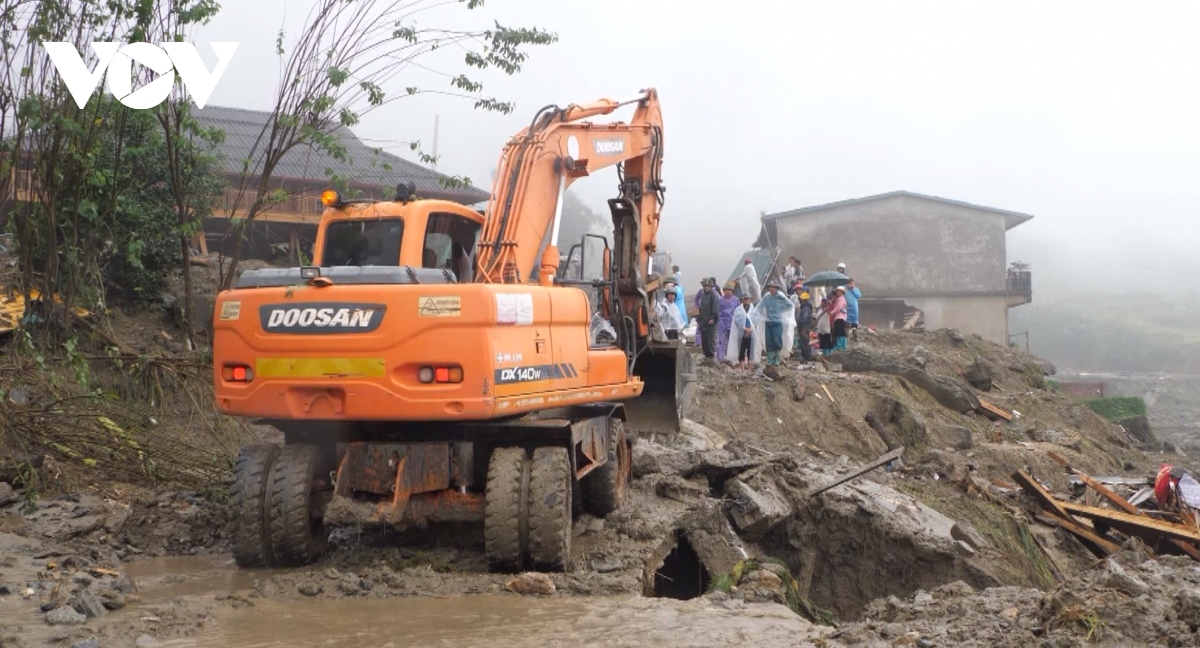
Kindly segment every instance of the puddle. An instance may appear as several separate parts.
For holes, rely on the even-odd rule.
[[[126,573],[138,586],[140,595],[147,600],[169,599],[178,596],[196,596],[219,592],[250,589],[255,586],[255,581],[282,572],[267,570],[237,570],[231,556],[167,557],[135,561],[126,565]]]
[[[739,611],[716,608],[703,599],[688,602],[634,597],[557,598],[541,599],[511,595],[473,595],[441,599],[409,598],[379,600],[319,599],[285,602],[257,601],[253,609],[233,610],[211,619],[200,636],[161,642],[161,648],[251,648],[451,646],[489,647],[494,646],[688,646],[793,644],[807,635],[811,627],[781,606],[754,606]]]

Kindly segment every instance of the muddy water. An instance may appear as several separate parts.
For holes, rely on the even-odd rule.
[[[255,608],[234,611],[213,621],[200,636],[162,643],[163,648],[239,648],[454,646],[657,646],[758,645],[762,642],[789,645],[807,636],[812,628],[781,606],[755,606],[742,610],[725,610],[701,601],[686,602],[628,597],[534,599],[515,596],[475,595],[443,599],[331,600],[256,603]]]
[[[690,601],[634,597],[561,597],[541,598],[502,594],[440,598],[255,600],[253,607],[218,610],[197,636],[161,642],[162,648],[251,648],[451,646],[457,647],[593,645],[600,646],[669,646],[758,645],[763,641],[791,645],[804,641],[815,629],[782,606],[761,604],[729,610],[702,599]],[[253,587],[254,580],[272,573],[237,570],[227,557],[153,559],[128,565],[145,599],[161,600],[176,597],[189,597]]]

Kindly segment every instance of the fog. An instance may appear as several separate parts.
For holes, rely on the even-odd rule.
[[[625,97],[648,85],[657,87],[664,105],[667,198],[660,238],[693,284],[701,275],[726,275],[757,235],[759,214],[903,189],[1031,214],[1036,218],[1009,233],[1009,259],[1033,263],[1036,299],[1151,289],[1173,295],[1191,293],[1200,273],[1197,179],[1200,175],[1200,41],[1194,37],[1200,8],[1195,2],[870,2],[748,1],[701,6],[676,0],[491,0],[483,9],[467,12],[458,3],[421,17],[421,24],[460,28],[489,26],[492,19],[557,31],[560,43],[534,50],[521,75],[484,74],[485,93],[517,102],[511,116],[475,111],[468,100],[430,94],[407,98],[368,114],[354,131],[368,142],[413,159],[406,142],[417,140],[430,149],[435,115],[440,118],[438,171],[467,176],[486,187],[503,145],[542,105]],[[197,35],[197,41],[232,40],[242,44],[210,103],[267,110],[278,75],[275,32],[296,33],[309,7],[304,0],[225,1],[221,14]],[[615,174],[607,172],[575,184],[585,203],[602,212],[615,190]],[[408,84],[449,90],[447,77],[415,67],[388,89],[395,93]],[[464,70],[460,50],[421,60],[427,67],[456,74]]]

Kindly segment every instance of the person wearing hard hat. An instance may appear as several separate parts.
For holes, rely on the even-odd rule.
[[[733,320],[734,311],[739,305],[740,300],[734,296],[734,290],[737,284],[733,281],[729,281],[724,284],[722,291],[722,296],[719,300],[718,310],[719,314],[716,343],[716,359],[718,363],[724,363],[727,359],[728,340]]]
[[[845,263],[844,262],[840,262],[837,266],[837,270],[839,273],[846,274],[847,268]]]
[[[807,362],[812,360],[812,350],[810,344],[810,334],[813,318],[813,308],[810,294],[804,290],[802,281],[796,281],[794,288],[794,295],[796,299],[796,314],[797,330],[795,344],[799,349],[802,359]]]
[[[701,337],[701,343],[705,359],[711,362],[715,356],[716,339],[719,316],[719,298],[715,290],[715,282],[712,277],[703,279],[702,288],[698,301],[698,333]]]

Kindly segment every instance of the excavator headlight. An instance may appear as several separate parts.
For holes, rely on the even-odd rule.
[[[434,368],[427,366],[419,368],[417,375],[418,379],[421,383],[429,383],[433,382],[435,376]]]
[[[329,189],[322,192],[321,199],[322,204],[327,207],[336,208],[342,206],[342,198],[336,190]]]

